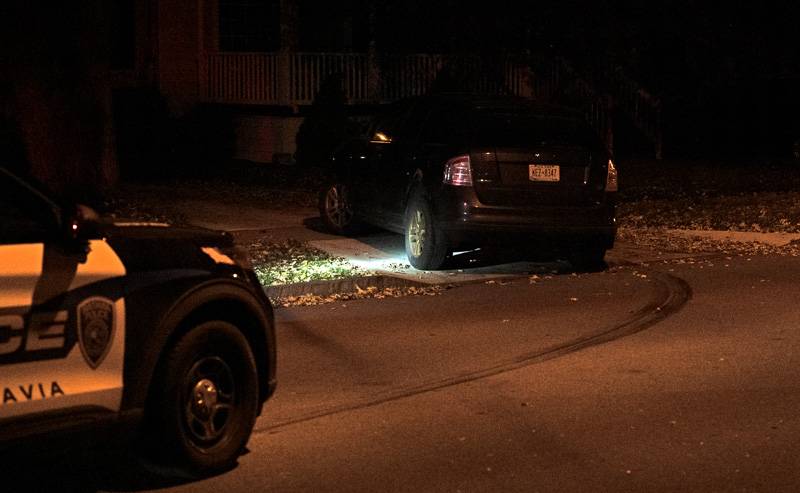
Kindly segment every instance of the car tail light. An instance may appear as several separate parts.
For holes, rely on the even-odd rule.
[[[471,168],[469,155],[460,155],[449,160],[445,163],[444,172],[444,178],[443,183],[456,186],[472,186],[472,181]]]
[[[618,192],[618,175],[617,170],[612,160],[610,158],[608,161],[608,168],[606,184],[605,189],[606,192]]]

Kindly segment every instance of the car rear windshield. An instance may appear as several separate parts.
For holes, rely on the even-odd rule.
[[[512,110],[478,109],[472,114],[471,123],[473,140],[479,145],[488,145],[502,147],[524,147],[553,144],[560,145],[571,145],[585,147],[596,147],[598,139],[591,127],[582,119],[557,116],[536,114]]]

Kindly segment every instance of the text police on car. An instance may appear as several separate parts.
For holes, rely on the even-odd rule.
[[[153,458],[195,472],[220,470],[233,464],[247,441],[263,404],[275,389],[275,339],[273,310],[243,254],[225,233],[206,230],[177,229],[156,224],[102,224],[90,208],[57,203],[39,187],[0,168],[0,397],[0,445],[6,447],[39,434],[88,425],[95,430],[103,423],[133,426],[140,443]]]

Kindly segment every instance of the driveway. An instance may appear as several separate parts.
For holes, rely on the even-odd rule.
[[[522,275],[541,274],[570,269],[567,263],[520,261],[502,253],[486,257],[479,252],[457,252],[450,269],[439,271],[421,271],[411,268],[405,256],[402,236],[376,229],[356,237],[342,237],[325,232],[319,220],[317,209],[305,207],[274,209],[264,207],[246,206],[220,201],[195,199],[175,201],[172,206],[191,224],[207,228],[231,231],[241,243],[266,236],[275,241],[294,239],[305,242],[332,255],[345,258],[351,263],[384,278],[431,284],[459,283],[518,277]],[[625,239],[619,239],[605,257],[609,266],[646,264],[688,257],[701,257],[705,255],[687,251],[669,252],[650,246],[643,246]],[[675,237],[695,237],[713,241],[760,242],[769,245],[783,245],[800,240],[800,234],[772,233],[741,233],[722,231],[673,230],[663,231]]]

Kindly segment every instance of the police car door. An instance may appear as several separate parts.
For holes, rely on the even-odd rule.
[[[88,251],[69,245],[59,220],[60,210],[40,192],[6,173],[0,167],[0,393],[0,419],[42,412],[66,410],[77,412],[118,411],[121,402],[124,347],[124,301],[119,282],[125,271],[123,265],[108,244],[99,239],[88,242]]]

